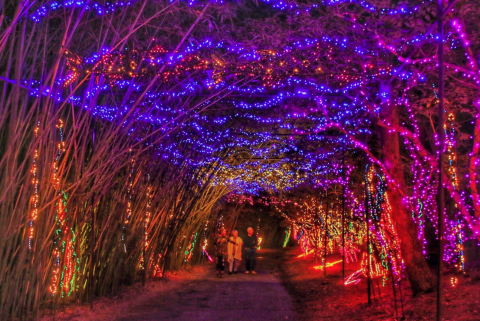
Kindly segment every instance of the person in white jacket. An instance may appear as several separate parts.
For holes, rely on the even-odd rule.
[[[237,274],[237,270],[239,263],[242,259],[242,253],[243,241],[238,235],[238,231],[233,229],[232,234],[232,235],[229,240],[227,248],[228,259],[229,265],[229,275],[233,273]]]

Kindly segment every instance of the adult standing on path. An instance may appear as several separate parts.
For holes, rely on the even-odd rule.
[[[248,227],[247,231],[247,235],[245,238],[244,242],[246,253],[246,274],[256,274],[255,267],[256,269],[256,254],[258,243],[257,237],[254,233],[254,231],[252,227]]]
[[[229,267],[229,276],[232,272],[236,274],[237,274],[237,270],[239,263],[242,259],[241,256],[242,252],[243,240],[239,237],[238,236],[238,231],[233,229],[232,233],[232,237],[230,237],[229,242],[227,247]]]
[[[215,252],[217,259],[217,263],[216,267],[217,271],[217,275],[220,277],[223,277],[224,269],[225,258],[227,254],[227,244],[228,240],[227,236],[226,231],[223,227],[220,232],[220,234],[217,238],[215,242]]]

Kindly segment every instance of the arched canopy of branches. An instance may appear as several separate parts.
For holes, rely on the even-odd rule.
[[[436,104],[438,82],[436,4],[431,1],[390,2],[385,0],[359,1],[201,1],[49,1],[45,0],[1,1],[0,6],[0,293],[0,315],[14,316],[36,312],[40,307],[74,299],[86,299],[117,290],[121,284],[162,275],[167,268],[186,262],[196,252],[204,255],[218,200],[232,193],[250,195],[265,193],[280,198],[303,188],[329,192],[347,189],[347,205],[360,211],[366,183],[375,186],[376,197],[385,201],[384,191],[394,211],[379,207],[393,221],[391,247],[403,252],[406,269],[415,292],[429,291],[434,282],[421,252],[427,241],[425,225],[436,228],[436,184],[440,174],[444,178],[449,206],[446,234],[451,236],[452,254],[460,232],[480,239],[480,199],[478,193],[477,169],[480,138],[478,52],[480,48],[477,19],[480,10],[474,1],[451,1],[445,9],[446,132],[448,161],[444,173],[438,173]],[[368,166],[379,175],[367,182]],[[303,198],[303,206],[320,201]],[[10,295],[14,288],[22,299]],[[453,254],[444,259],[457,260]]]

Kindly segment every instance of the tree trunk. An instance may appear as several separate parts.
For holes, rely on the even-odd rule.
[[[407,272],[412,289],[414,295],[423,292],[429,292],[433,290],[435,285],[435,278],[422,253],[422,245],[418,237],[417,227],[403,201],[400,193],[392,184],[388,184],[387,190],[393,211],[392,218],[395,223],[397,232],[400,239],[402,255],[405,263]],[[387,128],[379,127],[379,133],[382,143],[382,159],[385,166],[391,176],[401,188],[406,187],[403,166],[400,155],[399,134],[395,132],[390,132]],[[385,108],[383,111],[385,122],[394,125],[398,125],[399,119],[398,108],[394,103],[392,106]]]

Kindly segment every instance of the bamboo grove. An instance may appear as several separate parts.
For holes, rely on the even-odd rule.
[[[23,192],[30,196],[30,202],[10,204],[2,201],[2,213],[23,211],[22,215],[2,216],[2,249],[10,249],[2,253],[2,273],[5,280],[9,279],[9,287],[2,281],[2,315],[24,313],[37,308],[36,304],[54,305],[74,300],[81,300],[118,290],[119,286],[136,280],[162,276],[166,266],[178,266],[183,259],[183,251],[172,258],[177,262],[169,262],[168,252],[181,240],[180,248],[186,248],[187,243],[177,236],[199,230],[208,219],[214,202],[229,191],[225,188],[212,186],[207,183],[215,172],[215,167],[195,171],[181,162],[176,167],[165,163],[149,164],[148,156],[129,150],[108,168],[96,169],[92,163],[94,145],[102,146],[102,137],[108,137],[108,129],[96,131],[94,140],[87,136],[81,148],[73,152],[71,142],[79,138],[68,134],[69,121],[57,123],[51,133],[42,133],[43,126],[35,127],[36,135],[28,142],[35,147],[35,163],[26,163],[23,172],[16,168],[7,176],[10,183],[27,175],[31,182],[15,192],[17,201]],[[72,171],[68,163],[73,161],[85,164],[85,169]],[[8,293],[13,285],[22,296],[21,301]],[[206,182],[203,186],[198,186],[198,180]],[[12,158],[12,167],[17,159]],[[6,179],[4,187],[9,187]],[[5,198],[13,195],[4,194]],[[95,153],[103,152],[97,149]]]
[[[183,154],[189,156],[172,163],[159,159],[152,161],[157,153],[159,138],[144,128],[145,134],[141,141],[129,134],[136,124],[126,116],[123,125],[96,120],[88,110],[82,110],[73,104],[55,99],[55,95],[31,97],[28,87],[23,84],[3,82],[1,110],[1,156],[0,247],[2,251],[0,257],[0,316],[30,315],[40,308],[55,308],[67,302],[91,300],[93,296],[106,294],[118,290],[121,285],[148,278],[161,277],[167,267],[178,267],[185,258],[184,251],[175,253],[175,246],[185,249],[191,237],[181,238],[203,228],[211,215],[213,204],[230,190],[227,186],[212,186],[212,179],[218,169],[217,163],[194,168],[188,161],[197,157],[186,147]],[[29,20],[22,19],[12,28],[2,31],[2,65],[6,75],[15,75],[16,79],[42,79],[42,84],[53,85],[64,71],[63,48],[69,46],[73,39],[81,36],[84,12],[74,12],[64,20],[66,28],[56,28],[54,24],[29,26]],[[106,28],[96,35],[114,46],[125,45],[137,29],[147,24],[149,20],[136,21],[142,16],[143,7],[123,17],[132,23],[127,29],[112,17],[103,23]],[[16,10],[17,19],[33,4],[27,1],[7,8]],[[86,91],[103,80],[92,79],[85,86]],[[161,17],[160,11],[149,19]]]

